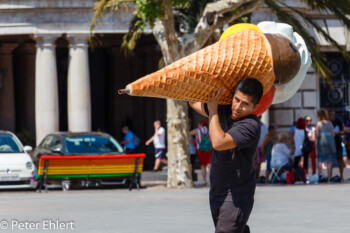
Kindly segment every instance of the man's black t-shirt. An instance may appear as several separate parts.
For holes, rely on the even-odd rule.
[[[211,161],[210,184],[211,182],[210,193],[210,201],[233,201],[239,203],[243,203],[252,200],[254,195],[256,183],[255,180],[255,175],[254,158],[260,135],[260,125],[259,121],[255,115],[250,115],[236,121],[231,118],[231,105],[219,105],[218,109],[218,113],[220,124],[224,132],[229,134],[234,140],[237,145],[237,148],[221,151],[212,150]]]

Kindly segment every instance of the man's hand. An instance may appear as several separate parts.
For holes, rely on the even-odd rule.
[[[222,96],[225,91],[225,88],[221,88],[221,86],[218,90],[214,89],[213,90],[212,92],[208,94],[208,103],[207,103],[209,114],[213,114],[217,113],[218,105],[220,100]]]
[[[155,132],[157,132],[160,127],[160,125],[157,125],[153,128],[155,128]]]
[[[220,125],[219,117],[217,112],[218,108],[218,105],[219,101],[225,90],[224,88],[220,88],[217,90],[213,90],[208,96],[208,102],[207,104],[209,112],[209,131],[212,142],[213,149],[220,151],[230,149],[238,147],[230,134],[224,132]]]

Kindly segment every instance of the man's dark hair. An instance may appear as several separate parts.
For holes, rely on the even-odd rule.
[[[268,131],[269,132],[277,129],[277,127],[275,125],[271,124],[270,126],[269,124]]]
[[[261,83],[257,79],[251,78],[247,78],[241,81],[240,81],[236,89],[236,93],[238,90],[244,94],[252,97],[252,102],[253,100],[254,105],[258,104],[263,94],[263,87]]]

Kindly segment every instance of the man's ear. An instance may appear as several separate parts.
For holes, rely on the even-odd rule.
[[[259,107],[259,104],[256,104],[254,107],[252,112],[256,111]]]

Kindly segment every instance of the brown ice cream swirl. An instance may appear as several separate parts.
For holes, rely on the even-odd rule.
[[[301,60],[300,55],[296,47],[293,42],[292,42],[287,38],[282,35],[278,34],[271,34],[267,33],[263,35],[265,35],[270,44],[272,54],[274,71],[275,75],[275,81],[274,85],[278,86],[279,85],[285,84],[291,81],[295,77],[299,70],[301,64]]]

